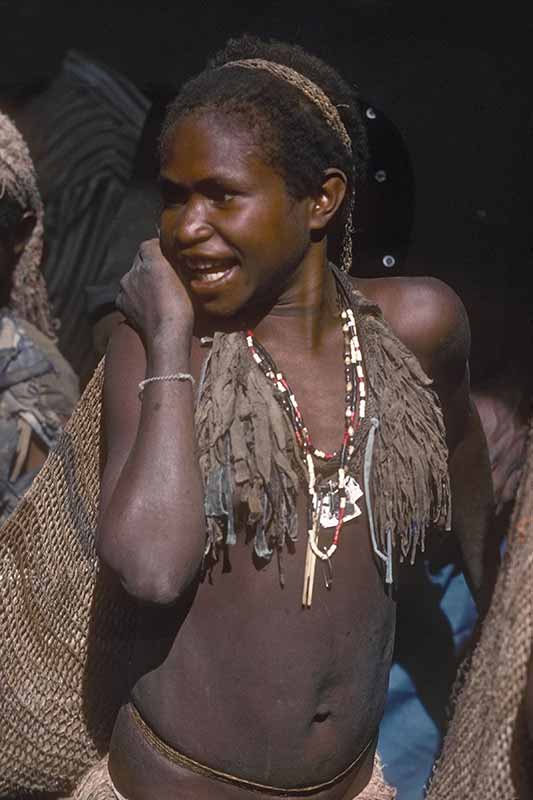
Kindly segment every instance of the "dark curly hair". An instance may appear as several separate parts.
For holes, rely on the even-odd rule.
[[[364,178],[367,158],[367,140],[355,90],[348,85],[332,67],[299,46],[273,40],[266,42],[249,34],[237,39],[230,39],[224,48],[209,61],[206,69],[183,86],[179,94],[168,108],[160,140],[160,156],[163,164],[168,154],[173,130],[178,120],[193,112],[213,111],[241,119],[255,139],[263,160],[282,175],[291,194],[298,200],[319,192],[326,169],[335,166],[347,174],[348,186],[345,201],[330,231],[330,258],[338,259],[344,225],[350,205],[349,200],[358,182]],[[261,69],[220,68],[229,61],[260,58],[290,67],[318,85],[337,109],[352,142],[351,156],[320,110],[299,88]]]

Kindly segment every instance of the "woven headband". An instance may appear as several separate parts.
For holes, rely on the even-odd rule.
[[[241,67],[249,69],[258,69],[266,71],[298,88],[321,112],[330,128],[336,133],[348,152],[352,154],[352,146],[350,137],[336,107],[320,87],[297,71],[287,66],[264,59],[257,58],[255,59],[245,59],[228,62],[222,67]]]

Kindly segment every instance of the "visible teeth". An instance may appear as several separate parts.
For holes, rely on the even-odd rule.
[[[226,263],[219,261],[221,260],[214,261],[190,259],[185,259],[185,263],[188,269],[194,272],[203,272],[211,270],[220,270],[222,266],[226,271],[231,265],[226,260]]]
[[[219,279],[226,274],[227,270],[226,271],[201,274],[197,274],[197,278],[203,282],[211,282],[215,281]]]

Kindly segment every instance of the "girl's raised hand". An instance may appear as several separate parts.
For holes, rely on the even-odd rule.
[[[188,295],[178,276],[162,253],[158,239],[151,239],[142,243],[129,272],[120,280],[120,290],[116,300],[116,306],[125,316],[129,322],[145,339],[149,340],[171,329],[174,333],[192,334],[194,319],[194,311]]]

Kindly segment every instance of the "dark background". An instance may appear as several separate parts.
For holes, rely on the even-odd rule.
[[[530,4],[475,2],[454,3],[377,0],[308,4],[281,2],[236,5],[225,2],[106,1],[0,0],[0,24],[2,47],[0,84],[29,84],[52,72],[66,47],[76,47],[118,69],[146,91],[163,84],[176,84],[202,67],[207,56],[230,35],[248,31],[298,42],[326,58],[359,86],[362,95],[392,118],[408,146],[415,176],[416,203],[408,272],[428,272],[444,278],[462,294],[476,326],[476,317],[484,318],[483,336],[487,336],[486,319],[495,318],[490,338],[506,337],[510,349],[517,336],[529,335],[518,321],[530,316],[530,277],[533,255],[530,215],[533,204],[532,106],[529,95],[531,82],[533,17]],[[474,345],[480,346],[480,332]]]

